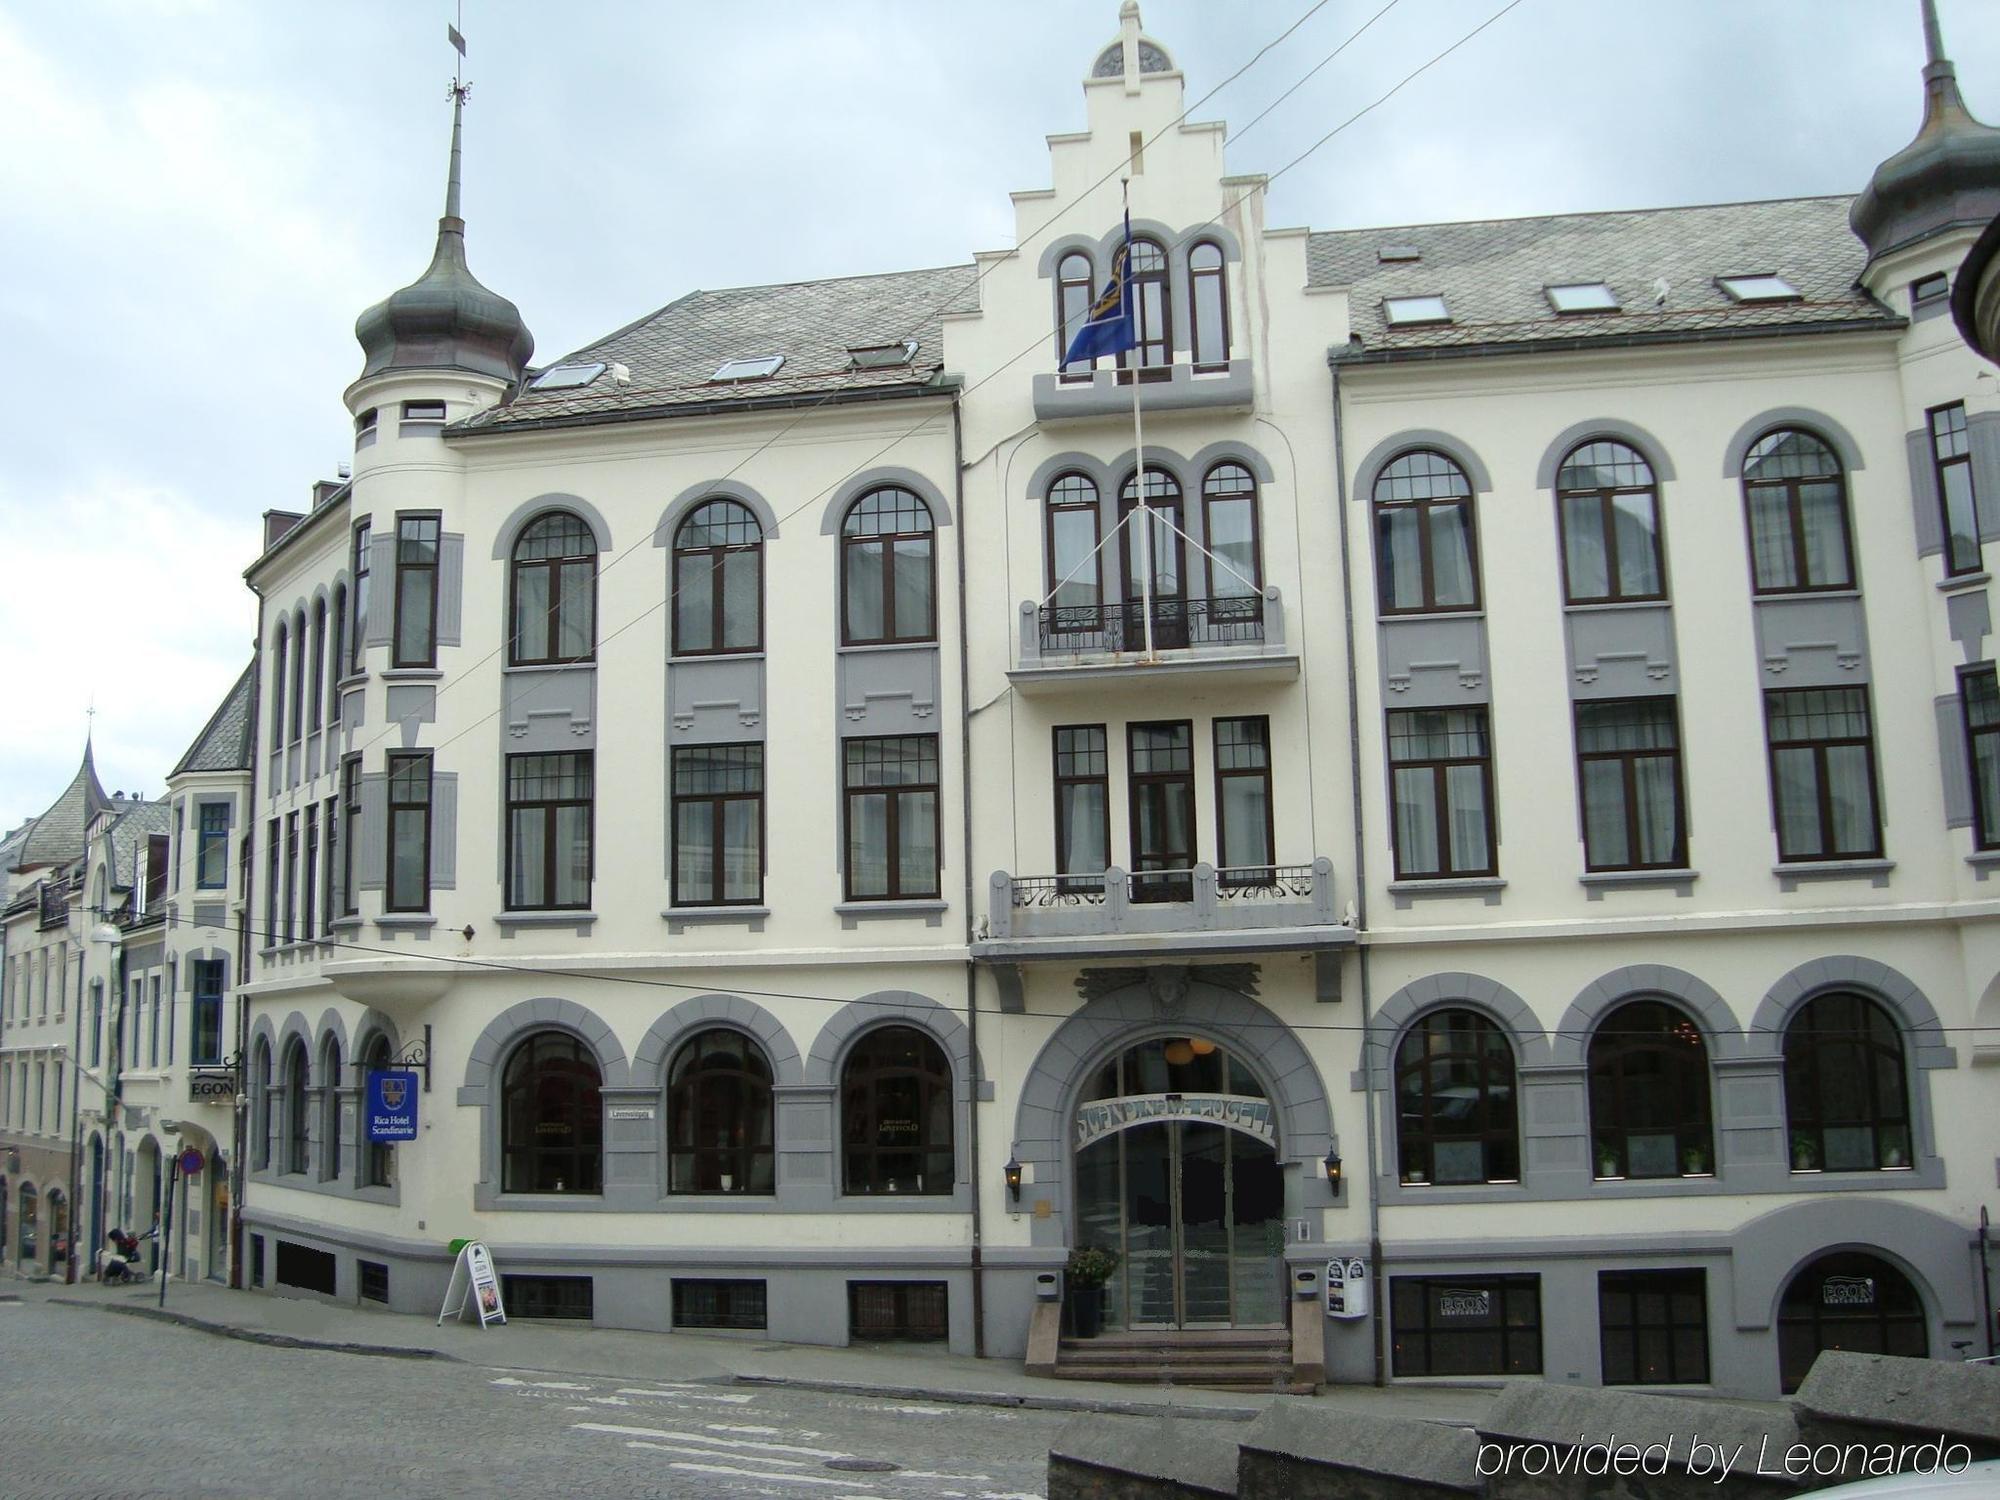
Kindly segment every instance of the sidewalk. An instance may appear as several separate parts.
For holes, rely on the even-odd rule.
[[[401,1358],[440,1358],[501,1370],[611,1378],[637,1383],[690,1382],[769,1385],[936,1402],[1123,1413],[1162,1413],[1248,1421],[1269,1403],[1271,1396],[1173,1387],[1058,1380],[1027,1376],[1018,1361],[970,1358],[912,1345],[825,1347],[693,1333],[652,1333],[524,1321],[483,1329],[472,1322],[438,1326],[433,1318],[223,1288],[212,1284],[172,1282],[167,1289],[167,1319],[212,1333],[278,1345]],[[1331,1386],[1315,1398],[1331,1408],[1466,1424],[1482,1414],[1498,1392],[1452,1388]],[[158,1317],[159,1288],[12,1282],[23,1298],[94,1312]]]

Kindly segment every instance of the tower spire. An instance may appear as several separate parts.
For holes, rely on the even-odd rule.
[[[1920,135],[1940,128],[1957,120],[1970,120],[1971,116],[1959,91],[1954,65],[1945,51],[1935,0],[1920,0],[1925,41],[1926,63],[1922,75],[1925,87],[1925,113]]]

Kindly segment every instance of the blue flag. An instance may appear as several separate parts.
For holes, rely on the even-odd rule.
[[[1103,290],[1087,311],[1064,356],[1065,366],[1127,351],[1136,346],[1135,302],[1131,271],[1131,230],[1128,210],[1125,219],[1125,240],[1114,257],[1111,273]]]

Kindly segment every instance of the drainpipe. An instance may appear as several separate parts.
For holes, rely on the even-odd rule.
[[[1983,1318],[1987,1354],[1990,1359],[2000,1352],[1996,1347],[1996,1330],[1993,1313],[1992,1294],[1992,1277],[1988,1257],[1989,1235],[1989,1216],[1987,1208],[1981,1205],[1978,1235],[1979,1258],[1980,1262]]]
[[[74,1083],[70,1091],[71,1117],[67,1206],[69,1252],[65,1275],[66,1284],[74,1284],[79,1278],[78,1234],[83,1218],[80,1203],[80,1102],[84,1076],[82,1040],[84,1009],[83,1002],[87,965],[84,961],[88,952],[87,944],[79,956],[79,992],[76,998],[73,1042],[71,1060]],[[68,963],[66,931],[65,936],[65,990]]]
[[[1330,358],[1333,420],[1347,676],[1350,770],[1354,848],[1356,928],[1362,1027],[1361,1061],[1364,1080],[1366,1158],[1367,1162],[1370,1275],[1374,1292],[1370,1304],[1374,1386],[1385,1385],[1384,1347],[1386,1284],[1384,1280],[1380,1216],[1378,1160],[1379,1153],[1373,1056],[1371,968],[1367,934],[1367,893],[1359,697],[1350,533],[1339,366]]]
[[[970,692],[966,543],[966,498],[962,411],[957,393],[952,400],[956,521],[956,546],[961,759],[962,867],[965,932],[968,954],[965,965],[969,1059],[968,1152],[972,1177],[970,1247],[974,1356],[985,1355],[985,1331],[982,1192],[979,1113],[981,1075],[976,967],[969,953],[973,937],[974,890],[972,844]]]
[[[244,918],[238,927],[236,1036],[237,1086],[232,1102],[232,1133],[228,1286],[241,1291],[245,1284],[244,1264],[243,1201],[247,1178],[246,1161],[249,1104],[248,999],[243,990],[248,981],[249,958],[257,945],[248,939],[255,920],[254,882],[257,863],[253,839],[259,823],[257,804],[258,768],[264,745],[259,721],[262,645],[264,638],[264,597],[255,584],[248,585],[257,601],[250,716],[250,766],[242,833],[252,853],[248,860],[239,860]],[[337,681],[340,669],[337,662],[331,666]]]

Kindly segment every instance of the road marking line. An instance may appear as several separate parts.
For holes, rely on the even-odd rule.
[[[914,1479],[918,1478],[967,1482],[992,1482],[992,1476],[980,1474],[956,1474],[931,1471],[912,1471],[906,1470],[898,1477]]]
[[[719,1456],[709,1450],[638,1440],[628,1440],[625,1445],[629,1448],[668,1452],[711,1460]],[[743,1455],[740,1461],[753,1461],[786,1468],[798,1469],[808,1467],[805,1461],[762,1457],[753,1455]]]
[[[828,1459],[842,1459],[854,1456],[844,1452],[793,1445],[728,1439],[677,1430],[586,1422],[572,1425],[579,1430],[606,1432],[610,1434],[693,1442],[720,1448],[794,1454],[809,1458]]]
[[[708,1465],[683,1462],[674,1462],[667,1466],[674,1469],[721,1476],[750,1478],[769,1483],[792,1483],[812,1485],[824,1485],[846,1488],[854,1484],[853,1480],[805,1475],[777,1474],[759,1471],[747,1471],[720,1465]],[[1018,1500],[1040,1500],[1040,1497],[1018,1497]]]
[[[686,1386],[666,1389],[619,1388],[616,1393],[625,1396],[662,1397],[708,1401],[740,1405],[747,1404],[756,1399],[755,1393],[725,1393],[697,1390]]]
[[[783,1429],[769,1426],[721,1423],[706,1423],[705,1427],[708,1431],[744,1434],[765,1435],[778,1435]],[[816,1432],[801,1432],[800,1436],[817,1437],[822,1435]]]
[[[489,1382],[495,1386],[576,1391],[587,1391],[593,1388],[586,1384],[558,1381],[525,1381],[512,1377],[500,1377]]]
[[[894,1405],[892,1406],[876,1406],[873,1410],[895,1413],[934,1416],[950,1414],[949,1409],[924,1406],[906,1405]]]

